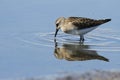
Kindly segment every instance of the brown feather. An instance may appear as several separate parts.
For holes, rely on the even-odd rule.
[[[97,20],[88,18],[78,17],[69,17],[67,20],[77,27],[77,29],[83,29],[87,28],[94,27],[98,26],[111,20],[111,19]]]

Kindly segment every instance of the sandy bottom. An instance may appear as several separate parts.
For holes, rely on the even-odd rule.
[[[92,71],[81,73],[61,73],[53,75],[45,76],[38,77],[26,78],[12,79],[9,80],[120,80],[120,71],[112,71],[114,70],[110,71],[103,71],[95,70],[97,71]]]

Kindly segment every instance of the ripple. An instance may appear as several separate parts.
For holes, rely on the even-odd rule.
[[[107,29],[99,29],[97,30],[96,30],[85,35],[85,40],[84,45],[90,45],[92,50],[103,51],[120,51],[120,47],[119,40],[120,42],[120,37],[118,32]],[[40,46],[54,47],[54,32],[51,32],[47,33],[29,33],[16,35],[18,36],[16,37],[18,40],[28,44],[39,46]],[[63,45],[61,44],[67,44],[65,43],[70,44],[79,45],[79,36],[76,36],[63,33],[64,32],[59,32],[56,38],[56,40],[59,44]]]

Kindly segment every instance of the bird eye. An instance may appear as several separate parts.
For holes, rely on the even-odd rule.
[[[56,27],[58,27],[59,23],[58,24],[57,22]]]

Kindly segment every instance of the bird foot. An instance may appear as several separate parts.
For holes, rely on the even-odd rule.
[[[84,40],[85,40],[83,36],[80,36],[80,42],[84,42]]]

